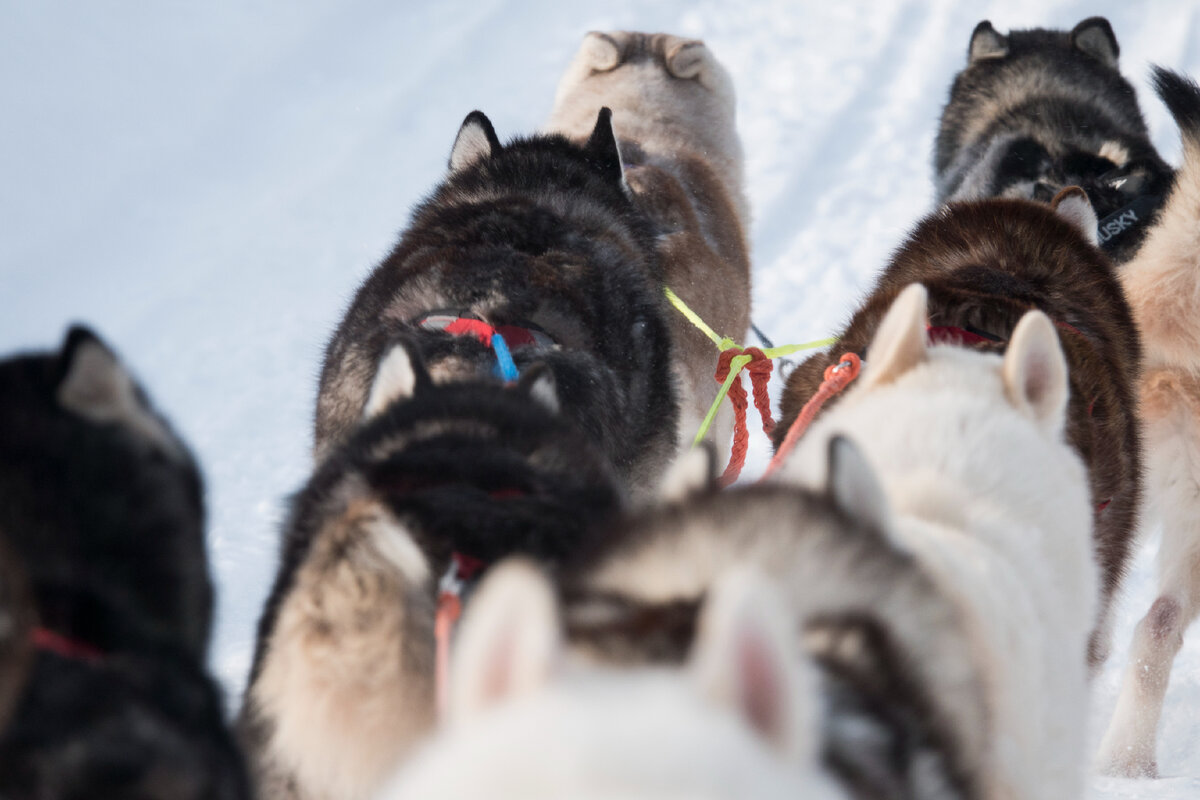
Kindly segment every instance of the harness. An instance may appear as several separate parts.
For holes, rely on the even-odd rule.
[[[510,352],[531,347],[543,349],[556,349],[559,345],[546,331],[533,323],[524,320],[523,325],[492,325],[468,309],[442,309],[428,312],[414,320],[414,324],[425,330],[440,331],[453,335],[475,337],[483,346],[492,348],[497,360],[495,374],[508,382],[515,381],[520,375]]]
[[[101,660],[104,654],[100,649],[84,641],[72,638],[42,626],[36,626],[30,632],[30,641],[34,648],[40,651],[52,653],[63,658],[88,663],[95,663]]]

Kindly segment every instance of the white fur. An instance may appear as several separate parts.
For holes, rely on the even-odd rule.
[[[962,608],[991,709],[985,772],[987,797],[1052,798],[1081,797],[1083,753],[1087,705],[1086,645],[1097,602],[1097,573],[1091,546],[1091,512],[1083,464],[1064,441],[1060,414],[1049,427],[1012,402],[1009,376],[1035,367],[1011,362],[1058,346],[1052,328],[1031,327],[1032,345],[1000,357],[949,346],[926,348],[914,362],[911,346],[926,320],[911,313],[914,297],[923,300],[924,290],[911,287],[897,301],[869,351],[861,383],[813,425],[782,475],[817,487],[823,483],[828,439],[836,434],[853,438],[880,478],[897,520],[897,536]],[[873,370],[888,375],[886,382],[870,378]]]
[[[1090,201],[1081,188],[1073,187],[1066,190],[1053,205],[1056,213],[1076,227],[1093,246],[1099,246],[1098,218]]]
[[[543,686],[520,686],[513,694],[496,696],[494,705],[457,718],[414,759],[376,800],[479,798],[524,800],[626,798],[696,798],[831,799],[843,796],[817,766],[810,667],[790,654],[796,652],[778,604],[758,578],[741,573],[721,582],[706,613],[691,666],[682,671],[651,668],[623,671],[578,666],[546,672]],[[545,632],[558,638],[557,620],[546,620],[538,590],[506,578],[507,613],[520,615],[522,600],[534,611],[529,626],[554,625]],[[503,641],[504,617],[472,611],[464,622],[464,650],[468,639]],[[512,638],[498,651],[517,662],[528,660],[521,650],[542,651],[541,637]],[[486,658],[455,672],[455,682],[471,680],[476,667],[486,674],[494,666]],[[772,712],[766,719],[753,713],[765,708]],[[527,584],[531,575],[514,576]]]
[[[416,375],[411,356],[403,345],[395,345],[388,351],[379,364],[363,412],[363,419],[375,417],[395,401],[411,397],[414,393],[416,382]]]
[[[1147,466],[1146,483],[1149,506],[1163,525],[1159,559],[1159,585],[1156,599],[1136,628],[1128,663],[1113,718],[1099,748],[1098,767],[1108,773],[1130,776],[1156,776],[1156,731],[1175,656],[1181,647],[1185,630],[1200,614],[1200,142],[1184,136],[1184,162],[1160,218],[1133,260],[1122,269],[1121,278],[1142,335],[1146,368],[1142,381],[1140,409]]]

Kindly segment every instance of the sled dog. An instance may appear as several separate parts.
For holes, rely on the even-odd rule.
[[[1069,388],[1067,362],[1052,320],[1040,311],[1029,311],[1017,323],[1003,356],[950,345],[928,345],[927,297],[938,291],[913,283],[901,291],[876,329],[861,376],[836,406],[817,419],[781,471],[781,478],[818,486],[831,437],[851,436],[880,480],[894,517],[894,539],[958,605],[985,697],[987,734],[984,738],[984,797],[1075,798],[1082,795],[1088,688],[1088,637],[1096,616],[1098,590],[1087,473],[1077,452],[1065,442]]]
[[[585,543],[592,523],[602,523],[624,503],[613,468],[561,413],[552,371],[541,364],[529,365],[515,386],[503,388],[482,380],[437,384],[422,362],[414,341],[399,341],[385,354],[365,403],[365,421],[346,442],[332,450],[294,500],[284,531],[281,566],[260,622],[256,654],[239,724],[263,799],[350,800],[369,797],[433,724],[435,679],[434,623],[440,588],[515,552],[551,565]]]
[[[1155,71],[1156,88],[1178,124],[1182,135],[1184,160],[1159,220],[1134,258],[1122,268],[1121,278],[1141,333],[1145,351],[1145,369],[1140,386],[1140,410],[1146,443],[1148,507],[1164,526],[1159,554],[1159,586],[1156,600],[1137,626],[1113,720],[1100,748],[1099,766],[1108,772],[1130,776],[1156,776],[1155,744],[1156,730],[1174,658],[1181,647],[1185,630],[1200,612],[1200,412],[1200,88],[1182,76],[1160,68]]]
[[[735,96],[731,78],[703,42],[670,35],[618,32],[588,34],[561,80],[546,129],[581,143],[589,138],[598,109],[611,107],[625,178],[637,204],[653,220],[665,283],[719,334],[743,342],[750,322],[750,269],[747,240],[749,213],[744,193],[742,149],[735,126]],[[673,309],[667,321],[673,346],[672,369],[679,391],[680,423],[679,446],[688,447],[716,394],[714,378],[719,353],[708,337]],[[727,459],[733,419],[730,405],[724,404],[707,438],[718,445],[720,459]]]
[[[1112,264],[1095,246],[1095,217],[1083,193],[1077,189],[1059,194],[1050,207],[1026,201],[1000,199],[947,205],[921,222],[893,257],[863,305],[854,314],[835,347],[802,363],[787,379],[776,443],[820,384],[824,369],[846,351],[858,352],[868,363],[876,356],[867,348],[889,306],[907,284],[921,281],[929,292],[929,340],[954,343],[989,352],[1003,352],[1018,322],[1029,309],[1040,309],[1053,321],[1070,370],[1066,436],[1088,468],[1095,523],[1095,549],[1102,576],[1099,613],[1089,651],[1093,667],[1103,662],[1109,649],[1110,604],[1126,568],[1140,508],[1141,484],[1140,428],[1136,414],[1136,390],[1140,367],[1140,348],[1137,330]]]
[[[234,800],[251,797],[232,733],[225,724],[220,693],[204,667],[211,623],[213,595],[205,549],[201,477],[191,455],[109,347],[89,330],[75,326],[57,352],[19,355],[0,362],[0,528],[23,571],[25,590],[35,609],[22,625],[33,652],[7,727],[0,729],[0,797]]]
[[[350,434],[361,418],[377,365],[388,343],[401,334],[415,340],[437,382],[491,376],[511,353],[511,373],[539,360],[552,371],[563,409],[605,450],[630,489],[651,493],[658,474],[674,453],[678,411],[670,374],[670,348],[660,266],[651,224],[628,197],[608,109],[592,113],[593,128],[585,144],[576,144],[559,135],[540,135],[501,144],[488,118],[476,111],[467,116],[451,149],[449,175],[417,209],[396,247],[364,282],[327,347],[316,409],[315,452],[319,461]]]
[[[955,77],[942,117],[935,149],[935,166],[938,203],[1000,196],[1048,201],[1066,186],[1080,185],[1087,193],[1098,215],[1100,244],[1118,262],[1134,255],[1172,182],[1172,171],[1151,144],[1133,86],[1121,76],[1118,63],[1119,47],[1109,22],[1100,16],[1081,21],[1071,32],[1036,29],[998,33],[987,20],[978,24],[970,38],[967,66]]]
[[[702,797],[723,800],[738,798],[840,800],[846,797],[819,765],[818,704],[813,664],[797,656],[793,632],[780,603],[763,580],[742,571],[727,575],[710,593],[694,648],[684,668],[601,669],[570,664],[556,600],[548,581],[529,566],[518,562],[501,565],[479,591],[479,602],[467,612],[456,657],[452,719],[375,800],[459,800],[466,798],[521,800]]]

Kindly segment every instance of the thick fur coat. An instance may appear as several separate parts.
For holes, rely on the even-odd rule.
[[[1087,645],[1097,608],[1098,584],[1091,532],[1093,514],[1084,464],[1065,440],[1069,388],[1067,364],[1052,322],[1040,311],[1029,312],[1018,322],[1004,357],[954,346],[927,344],[927,293],[921,285],[911,285],[900,294],[878,327],[864,371],[841,402],[816,421],[782,471],[782,478],[820,486],[831,437],[851,436],[880,480],[894,518],[895,545],[913,556],[944,594],[955,599],[984,692],[987,715],[983,769],[985,798],[1077,798],[1083,793],[1088,697]]]
[[[557,413],[558,402],[549,368],[531,365],[517,386],[504,389],[483,381],[436,384],[421,363],[412,343],[396,344],[382,362],[367,402],[369,417],[350,439],[329,454],[293,501],[282,544],[282,563],[260,623],[255,659],[240,721],[263,798],[351,800],[368,797],[434,724],[434,621],[439,585],[456,552],[487,564],[516,553],[553,565],[586,542],[592,523],[601,523],[620,508],[624,499],[611,467],[586,436]]]
[[[1114,717],[1100,748],[1099,766],[1108,772],[1129,776],[1156,776],[1155,736],[1173,660],[1182,645],[1184,632],[1200,613],[1200,377],[1200,87],[1177,74],[1158,69],[1155,76],[1156,88],[1182,131],[1184,161],[1159,220],[1134,259],[1122,268],[1121,278],[1142,335],[1146,356],[1145,372],[1140,386],[1140,413],[1145,429],[1149,517],[1163,523],[1163,537],[1159,552],[1159,588],[1155,601],[1137,626]]]
[[[110,350],[88,330],[73,327],[59,352],[19,356],[0,363],[0,526],[24,570],[26,588],[34,606],[35,654],[9,726],[0,733],[0,797],[83,798],[87,797],[233,800],[250,796],[240,757],[224,722],[220,693],[204,669],[214,600],[205,551],[201,478],[190,453]]]
[[[750,324],[750,269],[747,240],[750,218],[744,193],[742,148],[736,131],[734,89],[729,75],[703,42],[671,35],[618,32],[588,34],[559,84],[554,108],[545,128],[583,143],[590,135],[598,109],[611,107],[625,175],[636,203],[653,220],[665,283],[719,334],[743,343]],[[672,367],[679,391],[681,447],[689,446],[716,393],[715,371],[719,352],[711,341],[674,309],[667,320],[673,346]],[[718,446],[720,458],[727,457],[734,415],[726,403],[707,437]]]
[[[534,328],[550,336],[555,346],[522,348],[512,353],[518,369],[538,359],[552,370],[565,415],[575,419],[607,453],[629,487],[650,492],[659,472],[674,453],[677,407],[670,376],[670,348],[661,270],[651,224],[626,193],[608,111],[593,115],[592,137],[582,145],[552,134],[500,143],[486,116],[474,111],[464,123],[451,153],[450,174],[418,208],[395,249],[363,283],[327,348],[316,409],[315,450],[319,460],[345,439],[359,422],[377,366],[388,344],[401,334],[417,342],[437,382],[491,376],[497,363],[491,348],[473,338],[422,328],[420,319],[431,312],[470,314],[490,324]]]
[[[1070,391],[1066,435],[1087,467],[1095,520],[1095,550],[1102,572],[1100,612],[1091,651],[1094,665],[1103,661],[1109,648],[1109,608],[1126,568],[1140,508],[1141,488],[1141,451],[1135,396],[1141,360],[1137,329],[1112,264],[1089,240],[1083,230],[1094,230],[1095,219],[1082,196],[1066,194],[1053,209],[1026,201],[998,200],[951,204],[922,221],[896,254],[833,348],[804,362],[787,378],[776,444],[821,383],[824,370],[846,350],[864,354],[868,363],[877,355],[867,349],[887,309],[906,285],[920,281],[928,289],[931,336],[970,339],[972,349],[1002,353],[1020,319],[1029,309],[1040,309],[1054,321],[1069,368]]]
[[[1082,21],[1070,32],[1038,29],[998,33],[987,21],[979,23],[969,40],[967,65],[955,78],[941,120],[935,151],[937,202],[1003,197],[1048,201],[1062,189],[1073,184],[1085,189],[1101,223],[1101,243],[1113,258],[1122,262],[1134,254],[1172,181],[1172,172],[1151,144],[1133,86],[1119,73],[1119,46],[1107,19],[1095,17]]]

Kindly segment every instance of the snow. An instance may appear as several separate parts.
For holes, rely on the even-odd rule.
[[[1146,88],[1150,61],[1200,75],[1200,13],[1186,0],[1153,3],[1016,0],[983,3],[747,0],[735,3],[619,0],[593,8],[551,0],[234,2],[141,4],[128,1],[108,4],[8,3],[0,14],[0,299],[0,352],[52,346],[72,320],[87,320],[120,350],[197,452],[207,472],[212,557],[221,591],[213,665],[233,695],[240,692],[252,649],[254,624],[274,571],[279,523],[286,496],[301,485],[309,468],[310,419],[322,346],[359,282],[392,244],[414,203],[438,180],[459,122],[474,107],[489,114],[502,138],[536,129],[549,112],[556,80],[587,29],[664,30],[704,38],[734,75],[754,215],[755,319],[779,344],[822,338],[844,321],[893,247],[932,202],[930,155],[938,115],[975,23],[990,18],[999,30],[1039,25],[1069,27],[1090,14],[1106,14],[1119,37],[1123,70],[1137,85],[1158,146],[1173,161],[1179,150],[1166,112]],[[1171,798],[1200,797],[1200,634],[1191,636],[1176,662],[1160,732],[1159,763],[1165,778],[1155,781],[1093,780],[1093,798]],[[1113,656],[1096,682],[1092,733],[1097,741],[1114,703],[1133,625],[1154,598],[1153,534],[1142,545],[1119,612]],[[766,444],[759,436],[746,473],[753,477],[765,464]]]

